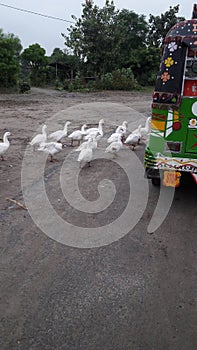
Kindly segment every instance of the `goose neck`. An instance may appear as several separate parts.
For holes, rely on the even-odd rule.
[[[70,124],[71,123],[67,121],[65,124],[64,129],[66,132],[67,130],[67,129]]]
[[[85,130],[86,126],[84,124],[81,128],[81,132],[84,133],[85,133]]]
[[[9,144],[8,135],[6,134],[8,133],[4,134],[3,139],[4,144]]]
[[[103,132],[102,123],[99,122],[98,130],[101,135]]]
[[[42,134],[46,136],[46,126],[43,126],[42,130]]]

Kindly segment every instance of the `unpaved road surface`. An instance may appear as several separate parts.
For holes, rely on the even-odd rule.
[[[33,89],[28,95],[0,95],[0,124],[1,136],[7,129],[13,133],[6,162],[0,161],[0,204],[1,252],[0,273],[1,277],[0,294],[0,350],[7,350],[68,350],[193,350],[197,348],[196,326],[196,284],[195,280],[196,262],[196,185],[187,183],[175,192],[171,201],[169,191],[162,194],[164,219],[151,235],[148,231],[148,226],[159,198],[159,189],[152,186],[143,176],[143,166],[144,142],[137,146],[135,152],[125,148],[115,160],[106,152],[107,138],[122,121],[127,120],[129,124],[129,132],[145,122],[151,111],[151,94],[122,92],[79,93],[75,94],[41,89]],[[75,148],[70,147],[70,142],[66,137],[63,151],[56,155],[57,162],[50,163],[48,158],[42,154],[31,150],[29,143],[35,133],[40,132],[42,124],[47,123],[47,132],[62,128],[66,120],[70,120],[69,133],[85,123],[94,127],[102,117],[105,121],[103,137],[100,141],[91,166],[79,170]],[[7,198],[28,206],[28,210],[21,209]],[[47,198],[48,208],[43,198],[44,192]]]

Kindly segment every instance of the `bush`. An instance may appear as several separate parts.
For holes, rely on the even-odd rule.
[[[118,69],[114,71],[111,73],[107,73],[101,76],[101,82],[100,80],[101,87],[102,89],[109,90],[133,90],[138,88],[138,84],[134,77],[132,70],[129,68],[124,68],[122,69]]]
[[[30,86],[27,82],[24,82],[19,84],[19,89],[20,93],[25,93],[29,91],[30,91],[31,87]]]
[[[125,68],[121,69],[118,69],[110,73],[103,74],[100,78],[101,79],[90,80],[88,81],[87,77],[85,78],[80,77],[79,75],[75,77],[75,79],[71,81],[66,80],[64,83],[64,89],[70,91],[68,92],[76,91],[80,92],[81,91],[107,90],[134,90],[139,89],[139,85],[136,80],[131,69],[132,68]]]
[[[61,90],[59,91],[63,90],[64,86],[60,80],[58,79],[56,79],[55,82],[55,89],[57,90]]]
[[[155,84],[157,77],[157,73],[152,73],[149,75],[146,74],[148,73],[141,73],[139,77],[138,75],[137,79],[140,81],[140,85],[143,86],[151,86],[155,85]]]
[[[83,90],[84,87],[83,80],[80,75],[80,73],[78,73],[75,78],[71,81],[66,80],[64,84],[64,89],[66,89],[70,92],[75,91],[79,91]]]

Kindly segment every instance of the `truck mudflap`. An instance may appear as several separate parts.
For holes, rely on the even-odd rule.
[[[169,187],[179,187],[181,183],[180,182],[181,176],[181,172],[177,171],[164,171],[163,176],[163,180],[162,182],[164,186]]]

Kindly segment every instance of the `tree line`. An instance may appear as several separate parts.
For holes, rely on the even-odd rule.
[[[13,34],[6,34],[0,28],[0,88],[12,88],[25,85],[40,86],[52,85],[60,89],[74,90],[87,89],[115,89],[130,90],[149,85],[154,85],[159,68],[162,44],[169,29],[178,22],[185,19],[182,17],[178,17],[179,5],[170,8],[164,13],[159,16],[149,15],[148,21],[145,16],[126,9],[117,10],[113,1],[106,0],[105,5],[101,8],[95,5],[93,1],[87,0],[82,5],[82,14],[80,18],[72,16],[74,24],[67,28],[67,34],[61,33],[65,40],[65,51],[55,47],[51,56],[47,56],[45,49],[36,43],[23,50],[20,39]]]

